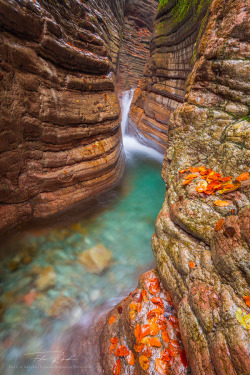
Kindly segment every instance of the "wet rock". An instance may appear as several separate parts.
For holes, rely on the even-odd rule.
[[[100,244],[98,244],[92,248],[81,253],[78,257],[78,261],[86,268],[88,272],[93,273],[99,274],[101,273],[110,266],[112,259],[112,252],[105,247],[104,245]]]
[[[165,294],[165,291],[155,271],[149,271],[141,276],[138,288],[119,304],[108,314],[105,326],[101,336],[101,354],[103,368],[105,374],[112,374],[115,363],[120,357],[121,361],[121,374],[129,374],[138,375],[147,373],[153,375],[159,372],[162,367],[162,374],[169,373],[179,375],[184,375],[188,373],[188,365],[185,359],[185,355],[181,341],[178,322],[169,296]],[[119,357],[117,350],[121,346],[127,350],[129,355]],[[165,311],[172,311],[172,315],[164,316]],[[129,365],[128,361],[134,359]]]
[[[32,259],[32,257],[28,255],[24,256],[22,259],[22,263],[25,265],[27,265],[31,263]]]
[[[53,267],[52,266],[48,266],[46,267],[41,269],[36,280],[35,281],[36,289],[37,287],[38,291],[43,291],[54,286],[56,282],[56,274]]]
[[[8,264],[8,266],[9,270],[13,272],[17,270],[18,269],[21,262],[21,259],[18,257],[16,257],[12,259]]]
[[[59,296],[54,302],[48,311],[48,315],[55,318],[59,318],[61,317],[73,309],[75,305],[75,303],[73,300],[73,299],[63,296]]]

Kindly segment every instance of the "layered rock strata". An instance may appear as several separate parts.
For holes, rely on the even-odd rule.
[[[197,2],[190,2],[189,9],[181,18],[176,17],[176,12],[178,15],[179,10],[175,0],[170,0],[165,7],[160,7],[156,19],[150,47],[150,59],[142,80],[136,89],[132,103],[129,118],[129,130],[137,136],[142,143],[148,144],[163,153],[165,151],[168,138],[168,132],[170,117],[173,112],[183,103],[186,91],[185,84],[188,74],[191,72],[194,58],[196,53],[196,46],[206,23],[207,13],[209,1],[202,1],[202,7],[198,6]]]
[[[45,218],[65,209],[82,200],[87,199],[113,186],[121,177],[124,165],[124,160],[121,141],[120,122],[121,116],[116,87],[116,76],[120,54],[120,50],[124,27],[125,0],[106,0],[85,2],[74,0],[59,2],[38,0],[14,1],[1,0],[0,5],[1,37],[0,42],[1,58],[0,65],[1,99],[0,184],[0,212],[1,218],[0,233],[28,220]],[[134,14],[135,22],[139,23],[141,11],[143,20],[147,15],[145,5]],[[141,36],[133,34],[134,47]],[[155,0],[151,0],[147,3],[151,12]],[[128,83],[129,68],[124,75],[124,80]],[[144,24],[139,26],[139,32],[145,28]],[[139,60],[142,66],[145,55]]]
[[[119,65],[117,78],[119,91],[124,90],[128,90],[137,86],[139,80],[142,78],[145,64],[149,57],[149,44],[153,29],[153,25],[158,4],[158,0],[148,0],[144,1],[140,0],[128,0],[126,3],[123,36],[121,44]]]
[[[213,0],[211,4],[206,26],[197,51],[197,60],[187,82],[187,93],[183,104],[179,106],[170,118],[166,152],[162,174],[167,187],[165,201],[156,223],[156,231],[152,240],[152,247],[157,262],[159,275],[164,286],[172,298],[180,328],[181,336],[192,374],[248,375],[250,370],[249,336],[250,320],[248,296],[250,296],[249,253],[250,180],[249,175],[250,160],[249,155],[249,91],[249,10],[247,0]],[[226,176],[229,187],[223,190],[216,189],[215,184],[219,186]],[[128,327],[121,336],[127,337],[131,334]],[[119,326],[119,332],[123,332],[125,323]],[[163,370],[162,374],[171,373]]]

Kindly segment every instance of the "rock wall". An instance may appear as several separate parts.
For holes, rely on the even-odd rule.
[[[87,2],[72,0],[62,2],[39,0],[14,1],[0,0],[0,69],[1,109],[0,162],[0,213],[1,217],[0,234],[20,223],[24,223],[33,218],[38,219],[50,216],[113,186],[121,177],[124,166],[124,159],[121,141],[120,122],[121,116],[116,87],[116,76],[120,55],[120,49],[124,31],[125,0],[92,0]],[[138,10],[129,0],[129,7],[134,9],[135,22],[146,17],[145,6]],[[151,12],[155,0],[151,0],[146,4]],[[123,76],[126,83],[130,72],[128,68]],[[134,42],[131,48],[135,47],[138,36],[133,34]],[[146,24],[140,25],[137,30],[144,30]],[[141,34],[139,43],[143,44]],[[142,52],[140,48],[135,54]]]
[[[133,100],[129,117],[129,126],[130,132],[135,134],[139,138],[142,143],[148,144],[164,154],[168,138],[168,132],[170,117],[173,112],[183,103],[186,91],[185,84],[188,75],[191,71],[196,52],[196,47],[206,23],[207,16],[207,12],[209,1],[203,0],[199,8],[196,2],[190,1],[188,11],[178,18],[179,9],[174,0],[169,0],[166,6],[160,7],[156,19],[150,49],[150,59],[142,80],[136,89]]]
[[[152,240],[152,246],[157,264],[160,279],[172,300],[191,372],[195,375],[229,374],[246,375],[250,373],[249,333],[250,265],[249,248],[250,185],[249,170],[250,165],[249,142],[249,69],[249,6],[246,0],[212,0],[197,50],[196,62],[188,79],[184,104],[179,104],[172,116],[162,107],[154,107],[154,111],[170,118],[163,169],[162,173],[167,189],[164,203],[156,223],[156,230]],[[125,338],[128,344],[132,329],[128,325],[128,312],[123,310],[123,316],[115,333],[121,343]],[[166,345],[168,358],[159,353],[164,360],[158,371],[161,374],[177,373],[174,367],[175,360],[171,363],[169,354],[173,354],[172,344]],[[149,361],[136,357],[137,362],[148,365],[144,373],[154,373],[157,355],[149,355]],[[138,103],[140,97],[145,109],[150,97],[157,94],[140,91],[134,102]],[[121,373],[134,373],[127,363],[127,357],[121,359]],[[108,337],[110,316],[118,310],[119,304],[108,317],[102,340]],[[147,317],[153,318],[148,305],[140,316],[141,321]],[[110,354],[109,363],[104,362],[104,372],[118,359]],[[131,119],[138,109],[138,105],[131,110]],[[152,277],[148,277],[146,283],[155,285]],[[137,331],[146,330],[139,321],[140,326]],[[156,298],[161,297],[159,289]],[[154,300],[160,306],[161,300]],[[156,336],[161,340],[160,332]],[[141,116],[145,118],[145,111]],[[166,59],[170,65],[171,60]]]
[[[164,204],[156,223],[156,231],[152,241],[153,249],[162,281],[171,296],[178,315],[182,337],[192,371],[194,375],[205,374],[248,374],[250,370],[249,353],[249,326],[246,322],[249,317],[249,308],[242,297],[250,296],[249,251],[249,220],[250,210],[249,193],[250,181],[248,172],[250,167],[249,140],[250,125],[248,116],[249,110],[247,103],[249,99],[249,4],[243,0],[213,0],[211,5],[207,27],[199,45],[196,62],[187,82],[187,93],[184,104],[175,111],[170,121],[167,148],[164,161],[163,176],[167,186],[167,192]],[[194,176],[184,170],[191,167],[203,167],[199,170],[191,169]],[[227,187],[222,186],[226,180],[221,176],[228,177]]]
[[[158,4],[158,0],[128,0],[126,3],[123,37],[120,50],[120,56],[118,74],[117,78],[119,91],[124,90],[128,90],[137,86],[138,82],[142,77],[146,62],[149,57],[149,44],[153,29],[153,25]]]

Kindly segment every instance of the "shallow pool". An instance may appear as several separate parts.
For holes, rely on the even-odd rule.
[[[119,186],[95,200],[93,204],[93,212],[79,214],[75,218],[70,217],[54,227],[29,228],[4,246],[8,253],[1,263],[0,291],[1,289],[0,308],[1,317],[0,332],[1,374],[11,375],[36,374],[41,372],[25,359],[27,354],[50,349],[55,337],[65,329],[74,324],[86,313],[114,298],[123,295],[136,286],[140,273],[154,266],[151,248],[151,238],[154,232],[154,224],[164,199],[164,184],[161,178],[161,155],[138,144],[133,138],[125,136],[127,163],[125,174]],[[79,254],[100,243],[112,252],[112,259],[107,269],[100,274],[92,274],[79,262]],[[37,280],[42,274],[45,279],[39,284]],[[50,374],[49,370],[41,373]],[[13,258],[18,261],[13,263]]]

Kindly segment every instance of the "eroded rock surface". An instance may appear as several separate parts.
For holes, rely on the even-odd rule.
[[[249,303],[245,297],[250,295],[249,280],[249,215],[250,209],[249,198],[249,131],[250,127],[248,115],[249,109],[247,103],[249,92],[249,41],[248,4],[245,0],[213,0],[206,19],[207,23],[198,46],[196,62],[187,82],[186,96],[172,115],[160,110],[161,116],[169,122],[165,156],[162,174],[167,187],[165,201],[156,223],[156,231],[152,240],[152,247],[157,262],[160,279],[171,297],[180,326],[181,338],[185,349],[192,374],[248,375],[250,371],[249,330]],[[198,173],[187,184],[191,171],[183,172],[190,167],[204,167],[208,170],[221,174],[221,178],[231,176],[229,181],[232,186],[221,194],[219,190],[208,193],[197,190],[197,185],[205,182],[204,177]],[[145,91],[141,91],[134,100],[142,103],[140,119],[145,119],[145,101],[151,96]],[[127,326],[120,340],[132,334]],[[147,132],[149,138],[154,136],[154,132],[148,127]],[[132,108],[131,117],[137,113],[139,106]],[[120,333],[125,327],[124,322],[119,328]],[[244,178],[237,181],[237,177],[243,174]],[[164,99],[161,94],[159,101]]]
[[[143,78],[137,88],[132,103],[129,118],[129,126],[130,132],[134,133],[139,138],[141,142],[148,144],[161,152],[165,151],[168,138],[168,132],[170,117],[173,112],[184,102],[185,92],[185,84],[188,74],[192,71],[192,66],[197,50],[197,45],[207,20],[207,11],[209,1],[200,1],[202,6],[198,8],[197,3],[190,2],[191,6],[188,12],[183,14],[180,19],[177,17],[179,10],[174,0],[170,0],[166,6],[159,9],[156,19],[150,47],[150,59]]]
[[[149,43],[153,29],[153,25],[158,4],[158,0],[127,0],[125,8],[125,14],[123,36],[120,51],[120,59],[117,78],[118,82],[118,87],[121,92],[121,89],[126,90],[137,86],[138,82],[142,77],[146,62],[149,57]]]
[[[138,288],[108,314],[106,324],[101,337],[101,356],[103,368],[105,374],[130,374],[138,375],[147,373],[152,375],[157,373],[164,374],[181,374],[183,375],[188,373],[188,366],[180,338],[179,328],[177,319],[175,315],[171,299],[164,289],[156,272],[150,271],[141,276]],[[115,371],[120,368],[120,373]]]
[[[0,212],[1,218],[0,233],[28,220],[46,218],[63,210],[82,200],[87,199],[114,185],[121,177],[124,166],[120,127],[121,114],[116,87],[116,75],[119,63],[122,68],[124,58],[126,67],[118,88],[123,89],[123,81],[129,89],[132,84],[136,84],[142,72],[148,50],[149,28],[145,21],[149,14],[151,28],[157,1],[150,0],[145,4],[127,3],[123,0],[106,0],[85,2],[74,0],[58,2],[50,1],[13,1],[1,0],[0,5],[0,29],[1,33],[0,46],[1,53],[0,68],[1,102],[0,169]],[[130,46],[135,57],[135,64],[129,65],[128,50],[120,54],[121,45],[126,46],[126,32],[130,33],[127,37],[133,42]],[[126,5],[131,8],[125,22],[124,17]],[[130,70],[137,67],[137,73],[132,77]],[[131,31],[127,25],[131,23]]]
[[[117,63],[124,8],[124,1],[117,1],[112,6],[107,2],[100,2],[97,7],[92,1],[87,5],[82,2],[73,1],[56,3],[52,1],[0,1],[1,37],[0,43],[1,55],[1,141],[0,170],[1,176],[0,191],[1,231],[11,228],[19,222],[24,222],[32,217],[43,218],[53,214],[81,200],[89,197],[113,185],[120,178],[123,168],[123,160],[120,136],[120,109],[115,87],[114,67]]]

